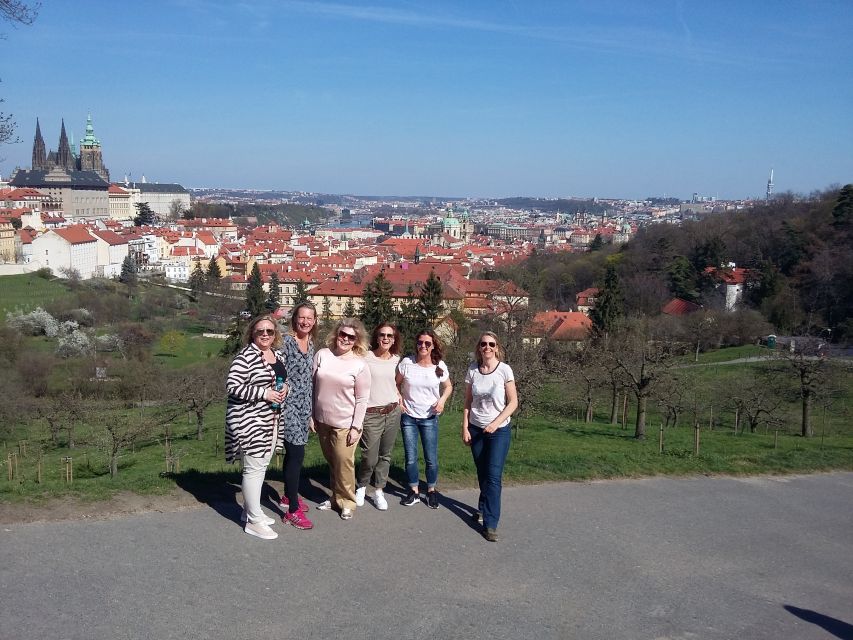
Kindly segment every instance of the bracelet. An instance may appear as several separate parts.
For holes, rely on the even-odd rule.
[[[358,428],[354,426],[352,426],[351,425],[350,430],[354,430],[358,433],[362,433],[363,432],[363,428]]]

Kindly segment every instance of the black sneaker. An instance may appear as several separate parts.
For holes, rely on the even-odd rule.
[[[427,504],[430,508],[435,509],[439,509],[438,492],[436,491],[431,491],[427,493]]]
[[[498,542],[498,536],[496,530],[493,528],[485,528],[483,532],[483,536],[487,541],[492,542]]]
[[[419,494],[413,491],[410,491],[405,498],[401,500],[400,504],[406,506],[411,506],[420,502]]]
[[[474,521],[478,524],[482,526],[483,524],[483,516],[482,512],[478,511],[475,511],[471,516],[472,520]]]

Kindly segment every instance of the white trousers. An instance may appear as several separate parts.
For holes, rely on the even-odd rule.
[[[266,470],[270,463],[273,451],[269,451],[264,457],[252,457],[244,453],[242,457],[243,470],[242,475],[242,488],[244,508],[246,512],[248,522],[257,523],[264,517],[260,504],[262,489],[264,483]]]

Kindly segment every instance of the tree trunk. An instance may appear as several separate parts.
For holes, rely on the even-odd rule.
[[[117,477],[118,471],[118,455],[116,451],[110,455],[110,461],[109,465],[111,478]]]
[[[197,440],[203,440],[204,424],[204,410],[195,410],[197,421]]]
[[[610,422],[611,425],[616,425],[618,422],[618,387],[615,383],[611,383],[611,399]]]
[[[637,394],[637,402],[638,400],[635,434],[635,439],[641,440],[645,440],[646,412],[647,397],[642,394]]]
[[[811,412],[813,401],[813,397],[812,390],[808,388],[804,388],[802,396],[802,436],[808,438],[814,436],[811,418]]]
[[[587,399],[586,405],[585,422],[590,424],[593,420],[593,399]]]

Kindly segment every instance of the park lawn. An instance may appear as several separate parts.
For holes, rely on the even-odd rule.
[[[699,353],[698,364],[709,364],[729,361],[744,358],[768,356],[774,352],[766,347],[755,345],[742,345],[744,346],[730,347]],[[688,362],[694,362],[694,358],[690,357]]]
[[[211,338],[193,333],[182,332],[183,341],[178,341],[177,349],[170,353],[165,351],[160,340],[156,341],[152,347],[152,353],[155,361],[164,364],[170,368],[179,369],[192,364],[196,364],[217,356],[224,345],[225,340],[218,338]]]
[[[23,311],[29,311],[39,306],[43,306],[59,297],[70,294],[62,280],[57,279],[49,280],[39,277],[34,274],[0,276],[0,318],[5,319],[7,313],[19,309]]]

